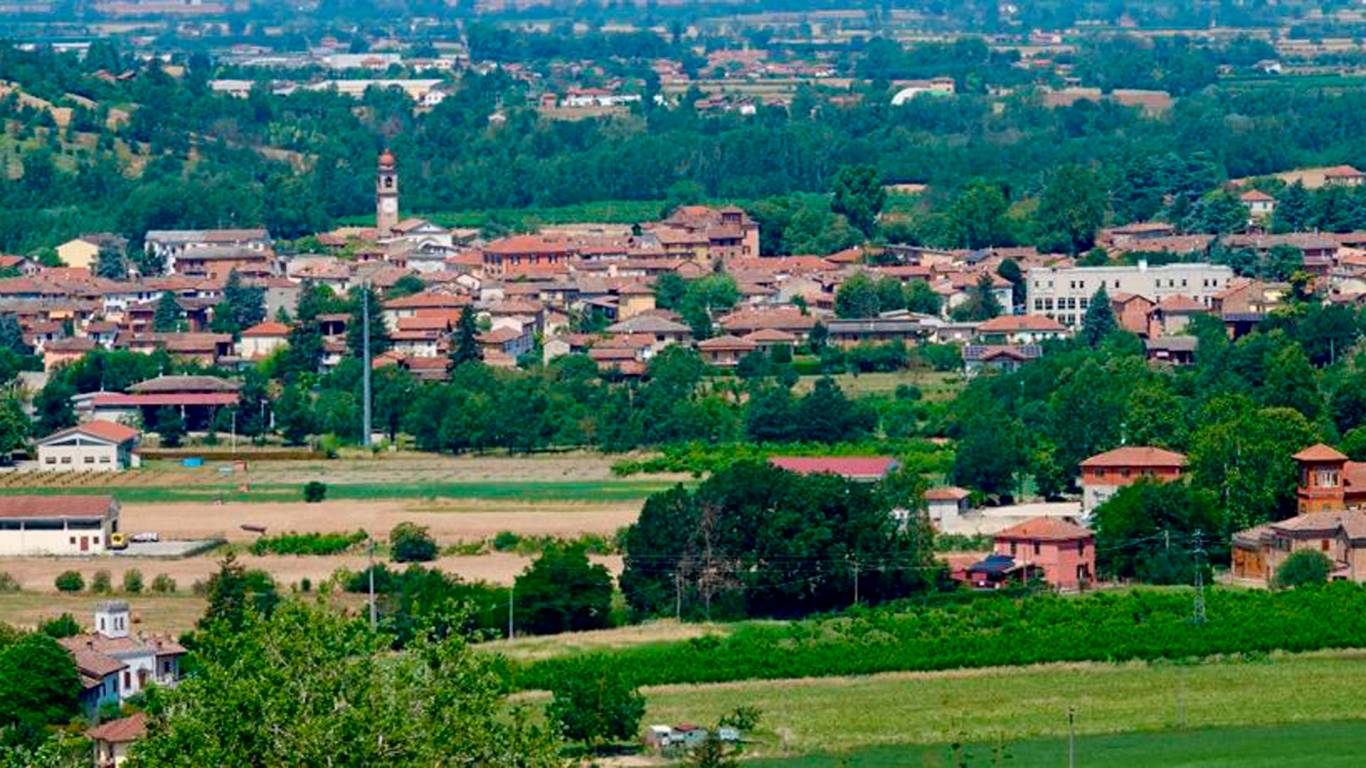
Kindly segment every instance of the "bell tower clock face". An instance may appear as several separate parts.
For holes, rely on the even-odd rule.
[[[393,213],[397,211],[397,200],[393,197],[387,196],[381,199],[381,207],[384,212],[389,213]]]

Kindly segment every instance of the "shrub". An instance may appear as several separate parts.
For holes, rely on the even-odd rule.
[[[1294,552],[1287,557],[1277,569],[1274,576],[1274,585],[1281,589],[1292,589],[1302,586],[1326,584],[1333,566],[1332,561],[1320,551],[1305,549]]]
[[[304,593],[308,593],[312,591],[312,580],[308,577],[302,577],[299,583],[299,590]]]
[[[0,571],[0,594],[7,593],[16,593],[21,591],[21,586],[17,579],[7,572]]]
[[[90,591],[97,594],[107,594],[112,592],[112,579],[108,570],[100,569],[95,572],[90,583]]]
[[[51,637],[59,639],[76,635],[81,633],[82,628],[75,618],[69,613],[64,613],[59,616],[39,624],[39,631]]]
[[[502,552],[515,551],[521,542],[521,536],[515,532],[507,531],[501,531],[494,536],[492,542],[492,546],[495,551]]]
[[[303,496],[306,503],[317,503],[323,501],[326,496],[327,491],[327,487],[324,483],[317,481],[310,481],[303,487]]]
[[[397,562],[424,562],[434,560],[439,550],[436,543],[425,528],[410,522],[401,522],[392,529],[389,539],[392,559]]]
[[[122,588],[125,593],[134,594],[142,593],[144,586],[143,574],[137,569],[130,569],[124,572],[122,579]]]
[[[758,707],[745,705],[741,705],[721,718],[718,724],[722,727],[732,727],[742,732],[749,732],[758,727],[762,713]]]
[[[177,586],[175,580],[165,573],[156,575],[151,583],[151,590],[156,593],[161,594],[175,593]]]
[[[56,589],[62,592],[81,592],[85,587],[85,580],[79,572],[72,570],[68,570],[63,572],[57,576],[54,582]]]
[[[275,554],[280,555],[316,555],[321,556],[338,554],[349,550],[369,537],[364,531],[360,530],[352,533],[287,533],[276,536],[259,538],[252,543],[250,550],[253,555]]]

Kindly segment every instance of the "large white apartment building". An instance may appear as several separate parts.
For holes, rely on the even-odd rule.
[[[1177,263],[1155,266],[1141,262],[1135,266],[1072,267],[1068,268],[1037,267],[1029,270],[1027,290],[1028,313],[1052,318],[1068,326],[1074,326],[1082,321],[1093,295],[1103,286],[1112,299],[1118,294],[1141,295],[1155,302],[1171,296],[1181,295],[1189,297],[1205,306],[1210,306],[1212,297],[1226,289],[1235,275],[1228,266],[1205,263]]]

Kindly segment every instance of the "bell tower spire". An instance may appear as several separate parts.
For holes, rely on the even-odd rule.
[[[376,226],[381,236],[389,234],[399,222],[399,206],[398,177],[395,158],[389,150],[385,149],[378,158],[376,182]]]

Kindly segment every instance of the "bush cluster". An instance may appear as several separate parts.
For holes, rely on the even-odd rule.
[[[287,533],[275,536],[258,538],[250,547],[251,553],[255,555],[273,554],[280,555],[330,555],[346,552],[367,538],[366,532],[362,530],[349,533]]]
[[[1338,581],[1329,585],[1278,592],[1211,589],[1207,594],[1205,623],[1192,621],[1192,598],[1189,592],[1140,590],[1069,597],[1042,594],[1018,599],[988,596],[926,608],[856,610],[845,616],[781,624],[746,624],[725,638],[712,636],[618,650],[608,654],[635,685],[690,684],[755,679],[775,679],[1023,665],[1056,662],[1145,660],[1358,647],[1366,633],[1366,586]],[[551,690],[575,657],[542,660],[513,670],[515,688]]]
[[[697,476],[713,473],[742,461],[765,460],[771,456],[857,456],[894,455],[904,465],[925,473],[943,474],[952,469],[953,451],[921,439],[887,440],[883,439],[829,445],[817,443],[760,444],[748,443],[709,444],[696,442],[665,446],[660,455],[638,460],[621,460],[612,466],[613,473],[619,476],[656,473],[689,473]]]

